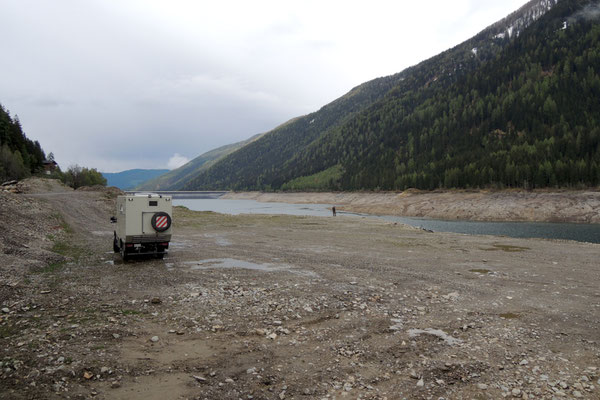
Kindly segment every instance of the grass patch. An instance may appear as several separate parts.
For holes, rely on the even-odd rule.
[[[507,313],[499,314],[500,317],[506,319],[517,319],[521,317],[521,315],[516,313],[509,313],[511,312]]]
[[[343,169],[341,165],[338,164],[325,170],[309,176],[298,177],[282,185],[281,189],[284,191],[291,190],[331,190],[337,188],[337,185],[343,173]]]
[[[85,249],[77,246],[72,243],[74,234],[74,230],[67,224],[61,214],[56,213],[52,216],[56,218],[63,232],[57,235],[51,234],[47,235],[47,238],[51,240],[53,243],[50,251],[65,257],[65,260],[53,262],[40,270],[36,271],[38,273],[54,273],[61,270],[66,265],[68,261],[78,262],[81,257],[86,253]]]
[[[141,312],[136,310],[126,309],[125,310],[121,310],[121,314],[124,315],[140,315],[143,313]]]
[[[71,249],[67,241],[60,240],[56,240],[53,244],[51,251],[58,254],[65,256],[68,256],[71,251],[70,252]]]
[[[36,272],[45,274],[48,273],[53,273],[58,271],[62,269],[66,263],[65,261],[61,262],[58,262],[52,263],[38,271]]]
[[[480,250],[489,251],[495,251],[514,252],[522,252],[528,250],[530,250],[530,248],[526,247],[510,245],[496,244],[494,244],[492,248],[485,248]]]
[[[19,333],[21,331],[15,326],[6,324],[1,326],[0,327],[0,339],[8,338],[9,337],[13,336]]]
[[[52,215],[58,222],[59,225],[64,232],[70,235],[74,233],[74,231],[70,225],[65,221],[63,216],[59,213],[56,213]]]
[[[487,274],[491,273],[491,271],[486,269],[472,269],[468,271],[481,274]]]

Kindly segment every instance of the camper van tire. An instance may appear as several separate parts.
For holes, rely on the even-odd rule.
[[[114,232],[113,249],[114,253],[118,253],[120,252],[120,248],[118,240],[116,236],[116,232]]]
[[[121,246],[120,251],[121,257],[124,262],[128,260],[129,258],[129,254],[128,254],[126,249],[125,246]]]

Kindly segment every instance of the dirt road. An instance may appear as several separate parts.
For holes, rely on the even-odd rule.
[[[2,243],[0,306],[0,399],[59,398],[134,399],[395,399],[600,398],[600,284],[599,245],[568,242],[429,233],[408,227],[355,217],[231,216],[176,209],[174,219],[175,234],[169,254],[164,260],[145,260],[123,263],[112,252],[110,216],[114,199],[105,192],[59,191],[19,195],[0,195],[2,224],[20,240]]]

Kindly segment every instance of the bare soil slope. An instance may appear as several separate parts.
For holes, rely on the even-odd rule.
[[[3,245],[0,257],[0,399],[65,398],[128,399],[282,399],[307,398],[417,399],[600,398],[600,286],[599,245],[568,242],[430,233],[370,219],[240,215],[232,216],[175,209],[175,234],[169,255],[163,260],[146,259],[123,264],[111,250],[112,227],[109,222],[114,200],[108,192],[58,191],[32,194],[0,194],[2,226],[14,225],[20,240]]]

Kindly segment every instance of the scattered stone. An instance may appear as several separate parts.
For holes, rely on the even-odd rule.
[[[458,300],[458,299],[460,296],[458,292],[452,292],[446,295],[444,295],[441,297],[447,300],[454,301]]]
[[[121,385],[120,381],[113,381],[111,384],[111,388],[113,389],[120,388],[121,386]]]
[[[118,339],[121,337],[120,334],[114,333],[112,334],[113,338]]]
[[[157,336],[153,336],[150,340],[153,342],[157,342],[159,341],[159,337]]]
[[[478,383],[477,385],[478,389],[482,390],[486,390],[488,389],[488,385],[483,383]]]
[[[562,380],[559,384],[559,386],[563,389],[567,389],[569,387],[567,383],[563,381]]]
[[[89,380],[93,377],[93,374],[91,372],[87,371],[85,371],[83,375],[84,379]]]
[[[403,323],[402,319],[398,318],[392,318],[390,322],[395,323],[388,328],[393,331],[398,331],[402,329],[403,327]]]
[[[192,378],[193,378],[198,382],[203,383],[207,382],[207,379],[201,376],[193,375],[192,374]]]
[[[2,307],[2,312],[5,313],[9,313],[10,311],[10,309],[6,307],[4,307],[3,309]]]
[[[154,304],[161,304],[162,302],[161,298],[155,297],[151,299],[151,303]]]
[[[417,387],[423,387],[424,385],[424,381],[423,379],[419,379],[419,381],[417,383]]]
[[[521,396],[521,390],[517,388],[513,388],[515,389],[512,389],[511,394],[514,396],[512,397],[517,397]]]

